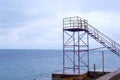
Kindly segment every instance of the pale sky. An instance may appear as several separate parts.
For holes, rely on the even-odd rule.
[[[89,23],[99,30],[104,33],[111,38],[117,42],[120,43],[120,0],[0,0],[0,49],[61,49],[62,47],[62,19],[67,17],[78,16],[82,17],[83,19],[87,19]]]

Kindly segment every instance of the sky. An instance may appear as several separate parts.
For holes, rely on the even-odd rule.
[[[99,30],[104,33],[111,38],[117,42],[120,43],[120,5],[120,0],[0,0],[0,49],[62,49],[62,19],[67,17],[78,16],[82,17],[83,19],[87,19],[89,23]]]

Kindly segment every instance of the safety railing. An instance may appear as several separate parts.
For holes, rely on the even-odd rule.
[[[90,36],[94,36],[95,39],[102,44],[106,46],[104,47],[106,47],[116,54],[120,57],[120,45],[111,39],[101,32],[92,26],[88,24],[88,33],[92,35]]]

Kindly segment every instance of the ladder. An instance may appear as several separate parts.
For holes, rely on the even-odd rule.
[[[101,32],[100,31],[89,24],[88,23],[88,28],[87,33],[94,39],[108,49],[114,53],[118,56],[120,57],[120,45],[116,42],[111,39]]]

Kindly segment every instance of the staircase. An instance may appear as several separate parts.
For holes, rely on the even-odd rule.
[[[88,27],[87,33],[98,42],[108,49],[114,53],[118,56],[120,57],[120,45],[108,37],[98,30],[89,24],[88,25],[87,23]]]
[[[63,21],[64,26],[63,24],[64,30],[75,32],[76,31],[84,31],[88,33],[89,35],[90,36],[105,47],[114,53],[118,56],[120,57],[120,45],[108,37],[98,30],[89,24],[88,25],[88,21],[84,19],[83,21],[82,18],[77,16],[76,17],[64,18]]]

